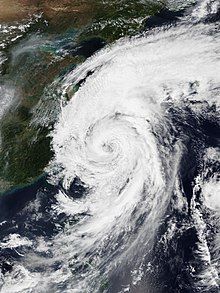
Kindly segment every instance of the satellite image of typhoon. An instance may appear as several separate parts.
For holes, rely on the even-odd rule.
[[[0,293],[220,293],[220,55],[220,0],[0,0]]]

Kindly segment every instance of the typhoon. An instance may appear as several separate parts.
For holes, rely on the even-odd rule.
[[[2,276],[2,292],[42,292],[91,293],[99,292],[168,293],[219,292],[220,252],[219,216],[220,212],[219,158],[220,136],[219,113],[220,81],[220,56],[219,1],[203,1],[175,24],[152,29],[132,38],[124,38],[100,51],[65,76],[60,83],[61,109],[57,122],[51,133],[54,156],[46,170],[48,175],[48,186],[38,191],[35,199],[19,213],[18,224],[28,217],[32,232],[24,237],[17,232],[4,237],[0,247],[15,250],[20,256],[15,258],[11,271]],[[43,233],[35,232],[37,226],[43,219],[45,224]],[[61,103],[68,98],[68,103]]]

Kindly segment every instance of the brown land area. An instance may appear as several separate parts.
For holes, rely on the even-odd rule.
[[[27,17],[35,13],[43,12],[45,17],[49,20],[56,20],[60,18],[65,14],[66,17],[69,14],[78,19],[83,23],[78,23],[83,25],[84,19],[88,21],[89,16],[93,10],[94,1],[76,0],[15,0],[0,0],[0,22],[6,22],[17,21]]]

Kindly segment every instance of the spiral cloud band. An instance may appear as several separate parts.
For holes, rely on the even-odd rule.
[[[89,190],[85,196],[78,200],[59,207],[71,214],[85,214],[71,233],[72,249],[84,258],[88,252],[89,259],[96,258],[94,265],[98,272],[92,266],[92,272],[87,272],[88,276],[83,279],[92,282],[105,266],[104,272],[110,274],[117,267],[131,266],[137,270],[143,265],[144,256],[149,253],[156,231],[173,195],[184,192],[183,190],[178,190],[180,178],[180,164],[190,138],[188,133],[181,132],[179,124],[189,113],[197,119],[204,119],[213,114],[207,110],[214,106],[219,108],[219,35],[214,25],[199,24],[195,26],[183,25],[164,30],[156,30],[149,35],[120,41],[113,46],[100,52],[66,77],[63,86],[64,92],[71,96],[73,86],[86,78],[85,82],[73,96],[67,106],[62,109],[62,114],[53,134],[53,145],[55,153],[55,165],[62,169],[60,175],[67,190],[75,176],[85,183]],[[65,195],[59,193],[58,198],[63,203]]]

